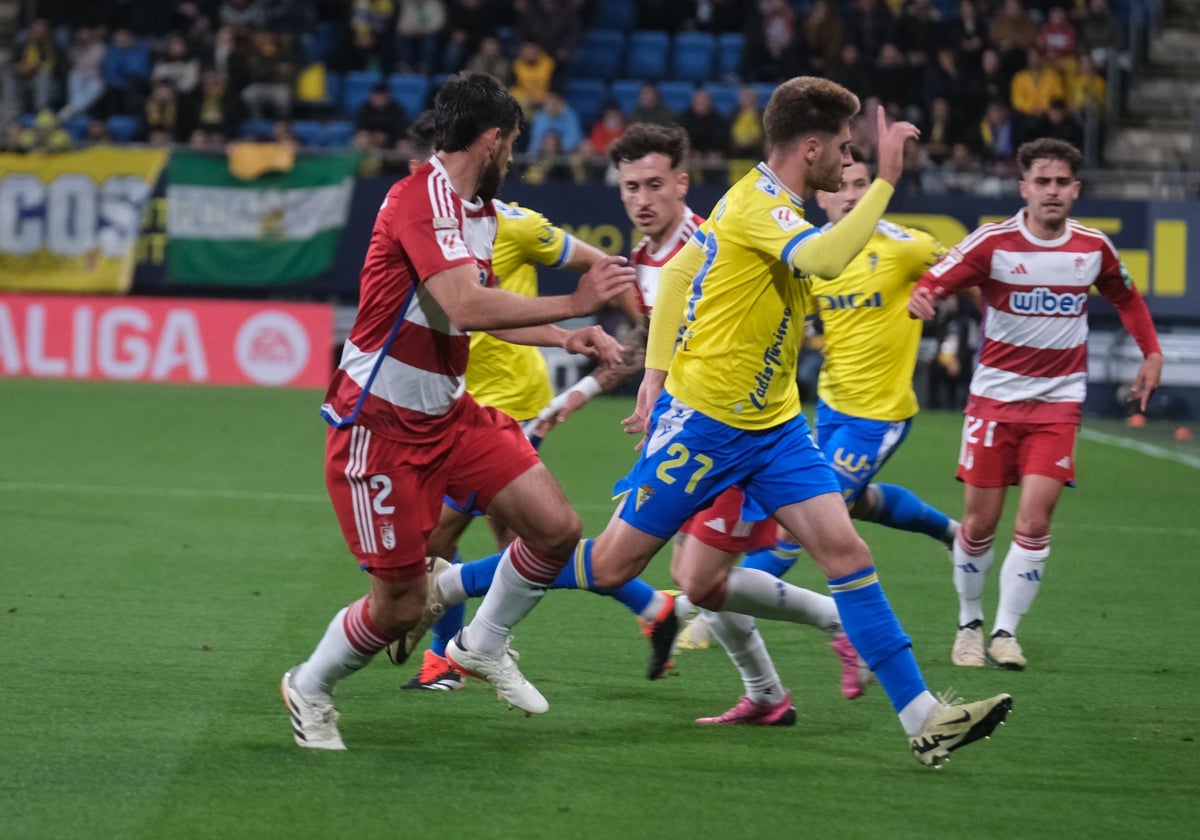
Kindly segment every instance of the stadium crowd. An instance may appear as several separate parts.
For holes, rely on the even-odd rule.
[[[775,83],[798,74],[819,74],[858,93],[865,106],[855,128],[856,144],[871,156],[876,108],[922,127],[922,143],[913,149],[902,192],[977,191],[991,173],[1008,174],[1021,141],[1053,136],[1083,147],[1085,124],[1099,125],[1107,103],[1106,66],[1125,59],[1126,29],[1105,0],[575,0],[98,0],[85,4],[56,0],[29,1],[9,66],[1,68],[0,149],[19,152],[52,151],[105,142],[220,148],[233,139],[256,139],[323,147],[352,147],[379,152],[371,159],[404,163],[407,128],[447,75],[465,69],[487,72],[507,83],[524,108],[528,124],[518,149],[528,180],[602,178],[607,146],[633,121],[675,122],[687,129],[696,171],[724,171],[729,160],[758,159],[762,153],[761,110]]]

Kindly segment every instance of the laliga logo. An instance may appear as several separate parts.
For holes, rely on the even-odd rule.
[[[261,385],[274,386],[287,384],[303,371],[309,361],[310,349],[308,338],[302,326],[292,316],[276,311],[265,311],[252,316],[239,329],[235,342],[235,357],[240,368],[250,380]]]

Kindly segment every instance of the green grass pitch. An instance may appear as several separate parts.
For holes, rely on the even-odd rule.
[[[837,692],[837,661],[815,629],[766,622],[764,632],[799,710],[795,728],[699,728],[691,720],[726,709],[741,693],[735,672],[719,650],[681,652],[672,677],[652,684],[643,678],[647,649],[628,613],[614,602],[586,593],[552,591],[516,633],[523,669],[551,700],[550,713],[530,720],[508,710],[479,682],[455,694],[398,691],[414,668],[393,669],[383,657],[338,689],[346,753],[299,750],[277,692],[281,672],[306,657],[336,609],[365,592],[365,580],[344,547],[321,480],[323,437],[318,392],[0,380],[0,838],[266,838],[419,837],[514,838],[940,838],[1193,837],[1200,822],[1197,616],[1200,451],[1154,426],[1129,432],[1115,422],[1085,424],[1108,437],[1080,439],[1080,487],[1066,493],[1057,513],[1047,581],[1020,634],[1032,665],[1023,673],[954,668],[948,661],[957,608],[946,553],[926,538],[862,524],[894,607],[911,636],[930,687],[974,699],[1008,690],[1016,700],[1010,723],[936,772],[916,763],[881,690],[849,703]],[[594,535],[610,515],[609,488],[635,456],[619,426],[631,402],[601,398],[548,438],[543,455]],[[962,491],[952,477],[961,417],[929,412],[882,475],[958,515]],[[487,528],[469,530],[463,553],[477,557],[490,551]],[[810,563],[799,565],[792,581],[820,590],[824,585]],[[665,556],[646,575],[656,586],[668,585]],[[1141,453],[1114,445],[1135,435],[1156,447]],[[1011,532],[1012,500],[997,541],[1002,553]],[[994,609],[996,563],[985,603]]]

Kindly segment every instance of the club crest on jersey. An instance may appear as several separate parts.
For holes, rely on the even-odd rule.
[[[644,503],[653,497],[654,493],[653,487],[646,485],[642,485],[637,490],[635,501],[635,512],[640,510]]]
[[[380,533],[381,543],[384,549],[389,551],[395,548],[396,544],[394,526],[392,522],[385,520],[380,523]]]
[[[1075,280],[1078,282],[1083,282],[1085,275],[1086,259],[1081,255],[1077,255],[1074,260],[1074,268]]]
[[[871,272],[874,273],[877,267],[879,259],[878,255],[875,251],[871,251],[868,255],[868,259],[870,267]]]
[[[791,230],[802,224],[804,220],[793,208],[786,206],[780,206],[772,209],[770,214],[782,230],[786,232]]]

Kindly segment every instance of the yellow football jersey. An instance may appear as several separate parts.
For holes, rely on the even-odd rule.
[[[666,387],[670,393],[698,411],[739,429],[771,428],[796,416],[801,411],[795,371],[809,300],[810,280],[790,267],[793,252],[806,239],[819,231],[804,218],[802,201],[784,187],[762,163],[730,188],[687,247],[667,265],[667,272],[685,272],[691,279],[683,320],[683,334],[669,366]]]
[[[912,380],[923,323],[908,316],[907,303],[912,286],[946,251],[930,234],[881,220],[866,246],[836,279],[812,279],[813,295],[824,329],[824,362],[818,382],[818,397],[838,412],[874,420],[899,421],[915,416],[919,407]]]
[[[531,419],[550,402],[554,395],[543,355],[537,347],[512,344],[477,330],[471,335],[470,355],[465,377],[468,391],[482,404],[492,406],[520,421]],[[574,239],[537,212],[495,200],[494,205],[497,212],[497,230],[492,266],[500,288],[534,298],[538,292],[535,262],[556,268],[570,261],[574,250]]]

